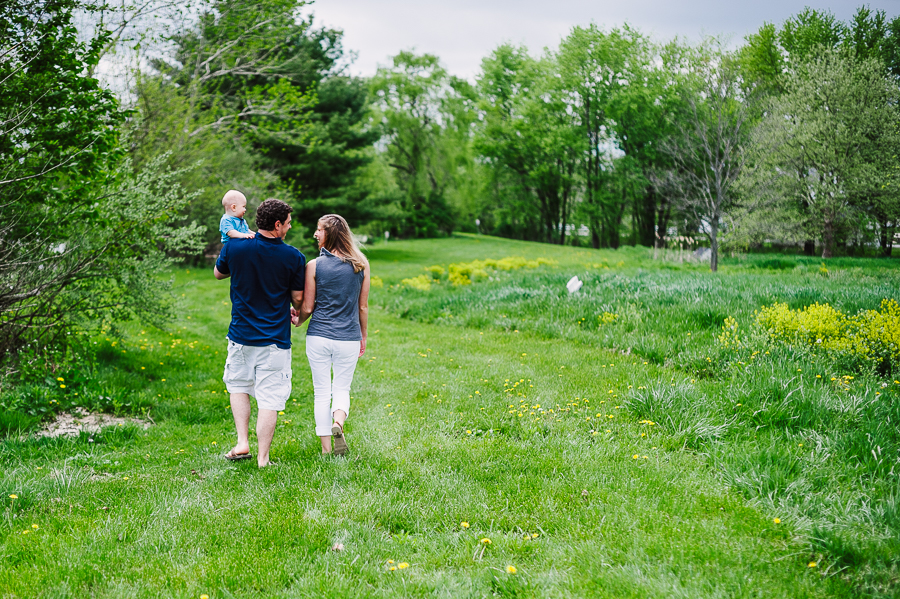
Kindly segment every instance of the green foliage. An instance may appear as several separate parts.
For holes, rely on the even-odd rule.
[[[762,307],[756,318],[756,324],[764,329],[772,341],[807,345],[833,355],[839,360],[851,362],[858,361],[864,367],[872,365],[881,372],[890,373],[900,365],[900,307],[895,299],[884,299],[877,310],[865,310],[851,316],[844,314],[827,304],[815,304],[793,311],[785,304],[778,303]]]
[[[0,188],[9,201],[0,218],[0,346],[5,355],[32,340],[43,346],[73,330],[108,319],[123,320],[133,316],[159,321],[171,314],[171,299],[156,273],[172,262],[170,256],[197,250],[198,227],[169,228],[170,221],[191,198],[175,183],[180,173],[161,168],[162,158],[149,162],[136,173],[124,155],[119,129],[128,114],[120,110],[113,96],[85,73],[96,64],[106,33],[87,44],[80,43],[71,19],[77,3],[49,1],[3,6],[6,39],[12,42],[7,59],[0,66],[0,76],[6,81],[0,94],[0,111],[4,116],[0,139],[0,159],[8,178],[0,182]]]
[[[196,14],[189,18],[174,19],[160,32],[168,41],[167,51],[151,61],[151,67],[135,74],[138,117],[131,123],[132,155],[139,168],[164,153],[169,154],[168,164],[178,168],[195,163],[198,168],[183,172],[181,183],[199,195],[181,211],[180,226],[196,221],[205,227],[205,252],[214,254],[219,245],[218,223],[222,214],[221,197],[228,188],[240,189],[248,198],[248,220],[252,222],[253,210],[263,200],[271,196],[294,200],[290,181],[267,156],[272,144],[305,150],[312,142],[312,111],[317,102],[314,79],[306,69],[320,68],[309,56],[309,23],[297,20],[302,0],[268,0],[260,3],[241,0],[207,0],[196,7]]]
[[[509,202],[501,206],[512,227],[522,227],[525,238],[537,238],[549,243],[563,243],[576,196],[578,156],[581,150],[578,134],[569,121],[565,93],[555,83],[556,63],[551,57],[538,61],[529,57],[525,49],[502,45],[484,60],[478,84],[482,95],[481,109],[484,115],[476,145],[480,154],[495,166],[493,186],[509,186],[503,193]]]
[[[786,93],[774,101],[754,134],[752,159],[755,167],[748,172],[745,182],[750,192],[763,200],[756,204],[756,209],[779,215],[791,210],[800,232],[813,233],[822,241],[824,258],[832,256],[839,231],[852,224],[854,212],[865,209],[865,199],[880,192],[884,173],[890,172],[893,153],[899,139],[897,135],[900,114],[896,109],[897,86],[886,79],[878,62],[873,60],[858,61],[838,51],[828,50],[812,61],[799,66],[786,81]]]
[[[467,162],[469,126],[473,119],[471,92],[466,82],[448,74],[434,55],[416,55],[411,52],[401,52],[393,58],[393,67],[380,69],[371,82],[373,101],[373,122],[382,134],[386,145],[385,157],[388,165],[393,169],[400,194],[398,201],[403,220],[390,229],[405,236],[430,237],[451,233],[455,226],[454,214],[448,198],[459,177],[459,169]]]

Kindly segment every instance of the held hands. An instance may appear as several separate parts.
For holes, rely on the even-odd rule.
[[[300,326],[300,313],[294,307],[290,307],[290,312],[291,322],[293,326],[298,327]]]

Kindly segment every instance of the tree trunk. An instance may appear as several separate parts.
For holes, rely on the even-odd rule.
[[[659,248],[664,247],[664,242],[663,240],[667,234],[668,225],[668,221],[671,214],[671,205],[667,198],[663,197],[658,211],[658,218],[656,228],[656,238],[654,247]]]
[[[815,244],[814,240],[807,240],[804,242],[803,251],[804,255],[811,256],[815,255]]]
[[[718,242],[718,217],[717,214],[715,218],[711,219],[710,234],[709,236],[710,240],[710,248],[711,252],[710,257],[710,264],[711,272],[717,272],[718,266],[718,251],[719,247]]]
[[[826,220],[824,224],[823,237],[823,246],[822,259],[833,257],[833,251],[835,238],[834,223],[830,220]]]
[[[894,227],[887,219],[879,219],[880,237],[880,251],[881,257],[889,258],[892,254],[892,250],[895,225]]]

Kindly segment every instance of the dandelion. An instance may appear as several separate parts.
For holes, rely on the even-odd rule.
[[[808,563],[808,567],[810,568],[814,568],[817,567],[817,563],[813,561],[812,561]]]
[[[409,567],[409,564],[405,562],[400,562],[397,566],[398,569],[405,569]]]
[[[31,527],[35,530],[39,529],[39,525],[35,524],[32,524]]]
[[[488,538],[482,538],[481,540],[480,538],[480,543],[484,545],[491,545],[492,543],[492,541]]]
[[[10,493],[9,498],[14,499],[18,499],[18,496],[15,494],[11,494]]]
[[[392,566],[388,569],[390,569],[390,571],[395,571],[397,569],[396,566]]]
[[[773,519],[773,522],[776,524],[780,524],[781,522],[780,518],[777,518],[777,517]]]
[[[203,595],[200,595],[200,599],[209,599],[209,596],[205,594],[201,594]]]
[[[64,380],[64,378],[62,377],[57,377],[57,381],[63,382]]]
[[[517,574],[517,570],[514,566],[510,565],[509,564],[506,568],[506,572],[511,575],[513,575]]]
[[[60,384],[59,386],[60,388],[65,389],[66,387],[66,385],[64,384]]]

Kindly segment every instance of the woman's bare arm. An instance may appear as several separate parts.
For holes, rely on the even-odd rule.
[[[301,306],[299,310],[299,321],[297,325],[298,327],[309,318],[313,312],[315,307],[316,287],[315,273],[316,267],[316,258],[307,264],[305,275],[304,291]]]
[[[370,287],[370,269],[367,265],[364,271],[364,279],[361,288],[359,298],[359,319],[361,331],[360,357],[365,353],[367,338],[368,308],[368,299]]]

